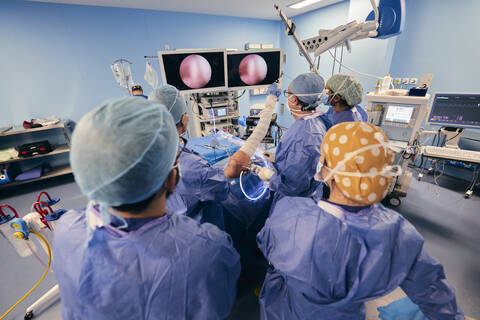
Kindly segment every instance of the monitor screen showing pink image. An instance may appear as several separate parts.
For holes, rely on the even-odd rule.
[[[280,77],[281,69],[280,63],[281,59],[281,50],[260,51],[253,51],[233,52],[227,53],[228,87],[233,88],[268,86],[274,82]]]
[[[159,57],[163,79],[165,83],[172,85],[181,91],[196,92],[201,92],[209,89],[226,88],[225,71],[225,50],[216,50],[206,52],[198,51],[187,52],[183,51],[177,52],[167,52],[159,53]]]

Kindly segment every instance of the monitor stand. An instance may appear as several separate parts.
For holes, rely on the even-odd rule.
[[[463,132],[463,128],[447,127],[443,128],[445,129],[441,129],[441,133],[445,135],[446,135],[445,146],[447,148],[459,149],[458,143],[461,137],[461,133]]]

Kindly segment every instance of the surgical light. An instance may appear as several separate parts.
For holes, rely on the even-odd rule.
[[[311,5],[318,2],[323,1],[324,0],[301,0],[303,1],[298,1],[292,4],[291,4],[287,6],[294,9],[300,9],[307,6]]]

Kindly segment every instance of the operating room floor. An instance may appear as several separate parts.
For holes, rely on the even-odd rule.
[[[424,237],[426,250],[444,265],[448,280],[456,289],[458,303],[467,315],[480,320],[480,198],[478,189],[471,199],[464,199],[463,194],[468,183],[449,177],[439,178],[439,186],[433,184],[427,175],[424,182],[412,181],[408,196],[404,198],[398,211],[414,224]],[[42,266],[32,257],[20,258],[4,239],[0,238],[1,261],[0,266],[0,313],[4,311],[16,302],[40,277],[44,271]],[[51,195],[61,198],[65,208],[79,208],[85,206],[86,200],[74,183],[70,181],[46,188]],[[253,292],[237,300],[230,319],[259,319],[259,306]],[[25,309],[55,284],[54,274],[49,273],[45,280],[30,296],[8,315],[5,319],[23,319]],[[30,192],[0,199],[0,203],[10,204],[22,214],[28,213],[37,193]],[[37,314],[34,319],[54,320],[60,318],[60,304],[58,302]]]

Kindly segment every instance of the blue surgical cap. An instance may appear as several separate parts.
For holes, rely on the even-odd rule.
[[[184,98],[180,94],[178,90],[174,87],[170,85],[164,85],[159,88],[154,90],[149,96],[149,100],[151,100],[159,103],[165,105],[172,115],[176,124],[177,124],[181,121],[182,117],[187,111],[186,103]]]
[[[289,89],[290,93],[295,95],[299,94],[301,96],[297,96],[298,99],[303,102],[308,104],[310,106],[317,106],[320,102],[320,96],[324,89],[325,85],[324,79],[319,75],[315,73],[303,73],[296,77],[290,84]],[[312,94],[303,96],[302,94]]]
[[[178,134],[172,117],[164,106],[156,103],[135,97],[128,97],[105,102],[85,115],[78,123],[73,134],[70,156],[70,161],[75,179],[81,190],[90,200],[101,202],[110,206],[115,206],[139,202],[148,198],[154,194],[161,188],[173,167],[178,146]]]

